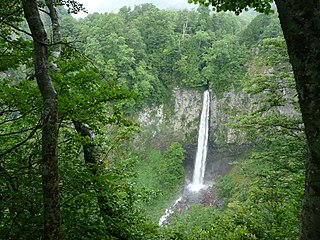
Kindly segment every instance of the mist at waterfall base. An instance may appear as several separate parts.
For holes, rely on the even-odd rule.
[[[173,214],[176,207],[186,197],[190,198],[190,193],[195,193],[207,187],[204,183],[204,177],[205,173],[206,163],[208,144],[209,122],[210,108],[210,99],[209,90],[206,90],[203,95],[203,102],[201,115],[200,120],[198,138],[197,152],[195,161],[194,166],[193,177],[192,182],[188,186],[186,190],[174,203],[171,207],[166,209],[165,214],[160,218],[159,223],[160,226],[164,225],[171,214]]]

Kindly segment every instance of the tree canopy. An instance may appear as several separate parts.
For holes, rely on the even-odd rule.
[[[320,130],[319,119],[319,109],[320,97],[318,93],[320,88],[319,79],[319,66],[320,62],[318,58],[319,54],[318,40],[320,36],[317,30],[319,25],[319,20],[317,16],[320,7],[316,1],[312,1],[306,4],[296,0],[285,1],[281,0],[275,0],[281,25],[288,48],[289,57],[293,68],[302,116],[305,126],[305,130],[309,151],[309,157],[307,163],[305,196],[304,201],[304,210],[302,220],[301,239],[317,239],[319,235],[319,215],[320,203],[319,180],[320,164],[319,137]],[[233,11],[238,14],[249,7],[253,8],[259,12],[269,13],[271,9],[270,1],[204,1],[192,0],[188,2],[200,3],[206,6],[211,5],[219,11]]]
[[[306,6],[296,1],[276,1],[281,22],[274,14],[251,16],[244,14],[238,17],[231,13],[219,13],[209,10],[241,12],[252,8],[261,13],[273,13],[272,1],[188,1],[204,5],[195,10],[161,10],[151,4],[120,8],[119,13],[89,14],[86,18],[76,20],[66,12],[75,13],[85,9],[75,1],[25,1],[0,1],[0,127],[0,235],[7,239],[204,239],[212,238],[231,239],[269,239],[298,238],[305,165],[307,170],[301,239],[317,239],[319,220],[318,162],[319,158],[319,83],[318,35],[313,30],[318,28],[314,2]],[[157,219],[178,193],[186,173],[183,167],[187,144],[173,134],[171,128],[158,124],[156,128],[140,126],[134,121],[141,112],[162,106],[163,120],[174,113],[172,94],[176,88],[202,90],[209,86],[215,99],[223,99],[227,90],[245,91],[252,97],[251,110],[229,109],[226,102],[225,111],[234,118],[226,127],[246,132],[246,141],[256,147],[236,162],[230,174],[221,179],[217,187],[224,202],[220,208],[196,205],[184,214],[173,216],[171,226],[162,229],[157,226]],[[305,130],[309,153],[305,148]],[[310,159],[304,165],[307,153]],[[302,15],[307,23],[300,22]],[[188,141],[193,141],[191,132]]]

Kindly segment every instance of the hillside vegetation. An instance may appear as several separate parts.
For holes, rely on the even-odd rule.
[[[56,59],[51,55],[49,59],[57,69],[51,67],[50,72],[59,101],[58,144],[60,203],[62,236],[69,239],[298,239],[304,176],[304,160],[307,154],[303,132],[303,126],[298,106],[291,67],[289,63],[285,44],[276,14],[266,16],[246,14],[239,16],[229,13],[214,13],[203,7],[193,10],[172,11],[159,9],[151,4],[143,4],[133,8],[123,7],[118,13],[90,14],[82,19],[75,19],[60,7],[59,12],[62,40],[69,43],[61,45],[61,56]],[[34,76],[31,38],[25,34],[16,32],[16,38],[3,38],[2,34],[11,35],[11,30],[4,29],[1,33],[0,48],[3,52],[0,62],[0,239],[43,239],[44,225],[41,159],[41,130],[44,116],[41,99]],[[163,105],[163,118],[173,119],[173,89],[195,89],[201,92],[208,87],[215,98],[222,99],[225,93],[232,90],[242,92],[249,97],[251,109],[237,108],[230,105],[225,106],[228,122],[224,127],[242,133],[243,141],[251,148],[232,162],[232,170],[219,178],[214,186],[218,191],[222,207],[195,204],[185,211],[174,215],[166,227],[158,227],[159,217],[181,191],[186,174],[184,167],[187,153],[186,147],[195,143],[195,132],[189,132],[185,137],[173,136],[171,126],[138,124],[139,113]],[[24,21],[19,18],[11,20],[26,30]],[[42,16],[49,33],[51,24],[50,19]],[[229,151],[229,145],[225,142],[223,151]]]

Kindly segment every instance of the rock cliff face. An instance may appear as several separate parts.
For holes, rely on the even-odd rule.
[[[158,148],[165,148],[174,141],[178,141],[182,143],[186,150],[186,158],[184,162],[186,173],[186,183],[190,182],[192,178],[194,161],[197,149],[197,143],[199,122],[202,108],[203,92],[195,89],[181,89],[175,88],[172,93],[172,98],[170,102],[164,105],[147,108],[139,114],[138,121],[142,126],[143,136],[147,143]],[[228,163],[236,158],[237,151],[229,151],[229,145],[238,146],[245,142],[243,137],[243,133],[236,131],[226,124],[231,122],[231,117],[234,113],[234,109],[246,109],[250,108],[250,102],[246,94],[232,90],[223,94],[223,98],[219,98],[211,92],[210,97],[211,101],[210,106],[210,116],[209,145],[205,177],[208,182],[212,182],[215,176],[225,174],[231,167]],[[220,149],[223,145],[223,151]]]
[[[201,114],[202,104],[202,92],[192,89],[190,90],[174,89],[173,92],[174,105],[173,116],[170,120],[174,131],[179,133],[185,135],[193,131],[197,131],[199,123],[199,119]]]
[[[150,107],[144,109],[144,111],[139,114],[138,118],[138,122],[144,127],[152,129],[152,135],[159,135],[165,134],[166,136],[170,135],[171,141],[179,140],[180,141],[187,141],[187,136],[197,131],[198,127],[199,118],[201,113],[202,103],[202,93],[194,89],[181,89],[175,88],[172,93],[172,97],[170,102],[164,105],[161,105],[150,108]]]
[[[164,126],[171,128],[171,132],[174,137],[183,141],[187,140],[188,136],[197,134],[202,105],[203,92],[195,89],[179,89],[177,88],[173,90],[171,102],[167,105],[162,105],[151,108],[147,108],[139,114],[138,121],[142,126],[151,127],[153,128],[153,134],[160,134]],[[243,133],[237,132],[226,124],[231,122],[231,116],[235,109],[246,109],[251,108],[249,98],[245,93],[233,91],[226,92],[220,99],[211,92],[210,123],[210,141],[220,145],[228,144],[243,143]]]
[[[235,144],[241,144],[245,143],[244,133],[240,131],[237,131],[229,126],[227,125],[232,122],[232,118],[237,115],[244,110],[252,111],[253,107],[250,102],[250,96],[242,92],[238,92],[234,90],[229,91],[224,93],[222,98],[218,98],[217,96],[213,95],[211,97],[211,101],[210,134],[210,140],[214,142],[218,145]]]
[[[172,98],[169,103],[151,108],[147,108],[139,114],[138,120],[141,125],[152,129],[152,135],[161,135],[163,130],[166,132],[166,136],[171,138],[170,141],[178,140],[183,142],[187,141],[192,142],[196,141],[198,128],[202,105],[203,92],[195,89],[184,89],[174,88],[172,94]],[[224,93],[222,97],[217,97],[211,90],[210,97],[211,101],[210,106],[210,126],[209,139],[210,143],[218,146],[241,145],[246,143],[245,133],[235,129],[228,125],[234,121],[234,117],[244,113],[249,113],[257,109],[257,105],[252,102],[259,102],[257,95],[255,98],[242,91],[237,91],[232,89]],[[277,109],[280,113],[290,117],[294,117],[298,114],[292,105],[286,105]]]
[[[139,114],[138,120],[147,134],[144,135],[146,141],[160,148],[165,148],[174,141],[178,141],[183,144],[186,150],[186,159],[184,163],[187,177],[187,181],[191,181],[193,172],[193,166],[197,148],[197,142],[199,122],[202,106],[203,91],[193,89],[181,89],[175,88],[172,93],[172,98],[169,103],[151,108],[147,108]],[[254,98],[243,91],[230,90],[218,98],[211,90],[210,97],[211,101],[210,106],[210,116],[209,145],[205,178],[210,182],[215,176],[225,174],[231,167],[229,163],[239,158],[247,146],[247,140],[245,132],[233,128],[228,124],[236,122],[233,117],[252,112],[259,106],[253,102],[259,103],[259,96]],[[294,117],[298,114],[292,105],[286,105],[277,109],[280,113],[290,117]]]

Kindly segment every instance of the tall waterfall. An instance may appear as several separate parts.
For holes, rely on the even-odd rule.
[[[194,169],[193,178],[192,183],[188,187],[192,192],[196,192],[205,187],[204,182],[204,177],[206,164],[207,150],[208,141],[209,119],[210,99],[208,90],[205,90],[203,98],[203,104],[200,121],[198,141],[197,152]],[[185,191],[181,197],[175,201],[173,205],[165,210],[165,214],[161,217],[159,221],[159,225],[161,226],[165,225],[168,219],[173,212],[174,214],[175,208],[181,203],[179,202],[184,201],[185,194],[189,194],[187,193]]]
[[[192,182],[189,186],[190,190],[194,191],[198,191],[204,187],[204,178],[206,163],[207,153],[208,137],[209,123],[210,101],[209,92],[207,89],[204,93],[203,98],[203,104],[201,116],[200,120],[198,141],[197,152],[197,153],[195,161],[193,177],[193,181]]]

